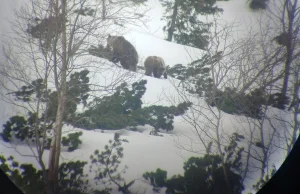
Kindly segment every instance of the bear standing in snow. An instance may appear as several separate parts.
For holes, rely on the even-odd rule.
[[[113,36],[109,35],[107,39],[107,44],[112,48],[113,54],[112,61],[116,63],[120,62],[120,63],[124,69],[127,69],[135,72],[137,71],[138,55],[138,54],[134,46],[122,36]]]
[[[147,57],[144,63],[145,71],[145,75],[150,76],[152,76],[152,72],[155,78],[160,78],[162,74],[163,76],[164,74],[164,78],[167,79],[166,66],[163,59],[161,57],[155,56],[150,56],[148,57]]]

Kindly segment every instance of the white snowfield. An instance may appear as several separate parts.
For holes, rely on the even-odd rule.
[[[165,169],[168,173],[168,177],[178,174],[183,174],[183,164],[190,156],[197,156],[201,157],[205,152],[204,146],[202,145],[194,128],[189,124],[180,116],[174,118],[174,130],[169,132],[162,131],[162,137],[158,136],[148,135],[153,128],[150,126],[141,126],[137,128],[139,132],[135,132],[124,129],[120,130],[100,130],[102,129],[88,131],[64,125],[64,134],[81,130],[84,134],[80,137],[82,144],[79,149],[70,153],[63,149],[61,155],[61,162],[74,161],[78,160],[83,161],[90,161],[89,157],[96,149],[103,150],[109,139],[113,139],[115,133],[119,133],[121,139],[125,139],[130,142],[123,142],[124,152],[124,157],[119,168],[121,171],[126,164],[128,168],[123,176],[127,183],[134,179],[138,179],[131,188],[131,191],[135,191],[142,194],[146,188],[146,193],[153,193],[151,188],[141,176],[147,171],[154,171],[158,168]],[[148,106],[152,104],[163,105],[167,106],[181,102],[180,98],[176,97],[176,88],[173,84],[172,77],[167,80],[163,79],[158,79],[139,75],[135,80],[147,79],[147,90],[143,98],[144,106]],[[241,134],[249,133],[249,128],[246,117],[230,115],[222,112],[220,135],[222,138],[221,142],[226,145],[229,135],[233,132],[241,132]],[[7,156],[13,155],[17,161],[24,163],[31,163],[40,168],[35,158],[24,155],[33,155],[31,150],[26,144],[12,145],[1,141],[0,153]],[[210,125],[208,121],[214,118],[211,112],[203,109],[203,113],[209,118],[202,118],[201,116],[196,120],[200,126],[205,127],[205,132],[200,132],[201,137],[207,140],[211,139],[207,135],[215,139],[216,137],[216,129]],[[275,159],[269,161],[279,167],[283,160],[278,149],[276,155],[271,156]],[[191,99],[197,105],[206,106],[204,100]],[[250,178],[248,188],[254,183],[256,174],[252,173],[254,181]],[[101,81],[95,78],[100,77],[95,74],[92,78],[95,84]],[[48,151],[45,151],[44,156],[45,165],[47,165]],[[92,175],[89,171],[89,165],[86,165],[86,172]],[[127,74],[129,73],[124,70],[119,68],[119,75],[121,71]],[[281,114],[281,112],[274,109],[274,114]],[[281,125],[273,120],[273,125]],[[186,116],[192,116],[189,110]],[[185,151],[183,148],[193,151],[193,152]],[[131,78],[130,82],[134,82],[134,78]],[[96,188],[102,188],[98,184]],[[216,144],[213,144],[214,151]],[[118,193],[117,190],[112,193]]]
[[[253,123],[249,126],[249,118],[227,114],[221,111],[221,127],[217,129],[211,124],[217,121],[213,113],[219,114],[216,108],[209,108],[203,99],[190,96],[183,99],[178,86],[179,82],[169,76],[167,80],[144,76],[142,70],[134,74],[96,57],[88,56],[75,62],[80,66],[85,60],[94,61],[81,68],[90,70],[90,83],[107,87],[114,83],[121,83],[126,80],[130,86],[136,80],[147,79],[147,90],[143,98],[143,106],[158,105],[170,106],[188,100],[194,103],[201,114],[196,117],[190,109],[184,117],[174,117],[174,130],[168,132],[162,131],[161,136],[148,135],[153,128],[147,125],[138,127],[138,133],[126,129],[118,130],[85,130],[66,125],[62,128],[65,134],[78,131],[84,132],[81,137],[82,143],[80,148],[70,153],[63,149],[60,162],[76,161],[77,160],[90,162],[90,156],[96,149],[103,150],[108,141],[114,137],[114,133],[120,133],[120,139],[125,139],[130,142],[123,142],[124,152],[124,157],[119,168],[120,172],[126,164],[127,167],[126,173],[122,175],[127,183],[134,179],[138,179],[129,190],[138,193],[153,194],[152,187],[141,176],[147,171],[154,171],[158,168],[168,171],[168,178],[177,174],[183,174],[183,163],[191,156],[203,156],[205,149],[199,138],[200,136],[207,143],[212,140],[216,141],[218,135],[222,144],[227,145],[229,136],[235,131],[245,136],[245,146],[247,146],[250,131],[254,130],[254,137],[258,135],[254,124],[258,120],[250,119]],[[149,25],[152,30],[150,34],[140,29],[129,33],[124,36],[135,45],[141,61],[139,65],[143,65],[143,61],[147,56],[156,55],[160,56],[165,60],[166,65],[187,64],[204,52],[196,49],[168,42],[163,40],[162,30],[154,32],[161,24],[156,25],[153,21]],[[244,21],[257,15],[248,11],[246,1],[233,0],[226,2],[217,2],[225,10],[222,19],[228,21],[238,20],[241,24],[240,29],[247,27]],[[13,155],[19,163],[31,163],[39,169],[39,164],[33,156],[33,149],[22,143],[9,144],[0,140],[0,154],[7,156]],[[276,117],[286,120],[293,118],[287,113],[274,108],[268,108],[268,114],[269,120],[264,121],[265,129],[272,129],[271,125],[279,130],[285,126]],[[23,114],[22,110],[2,100],[0,100],[0,122],[1,126],[12,116],[16,114]],[[284,160],[285,152],[274,146],[272,149],[273,153],[269,162],[275,164],[277,170]],[[245,183],[246,188],[243,193],[249,192],[259,176],[259,172],[257,170],[247,176]],[[187,122],[187,117],[193,117],[202,130],[197,132],[191,123]],[[43,158],[47,167],[49,151],[45,151]],[[92,182],[93,174],[89,172],[89,164],[85,170]],[[93,91],[93,95],[100,96],[105,93],[101,91]],[[157,7],[149,13],[161,12],[161,7]],[[279,147],[282,143],[278,136],[277,140],[273,140]],[[153,5],[159,5],[156,0],[150,0]],[[215,141],[212,149],[217,153]],[[83,107],[79,107],[78,112],[84,111]],[[255,165],[256,161],[251,159],[251,164]],[[92,184],[96,189],[102,186]],[[119,193],[116,188],[112,193]],[[160,193],[165,193],[163,188]],[[268,130],[263,132],[268,134]]]

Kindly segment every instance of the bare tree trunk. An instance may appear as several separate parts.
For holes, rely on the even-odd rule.
[[[246,154],[246,161],[244,171],[242,177],[242,181],[240,182],[244,183],[245,180],[248,173],[249,173],[249,168],[250,164],[251,152],[250,154],[252,146],[252,145],[250,142],[247,146],[247,151],[245,152]],[[249,138],[251,143],[253,140],[253,136],[254,130],[251,130],[251,127],[250,122],[249,120],[248,124],[250,132],[250,136]]]
[[[294,84],[292,101],[290,109],[293,108],[293,122],[291,125],[292,127],[291,138],[289,142],[287,142],[287,152],[286,157],[288,156],[293,147],[296,142],[297,138],[297,135],[300,129],[299,117],[300,109],[299,95],[300,85],[300,75],[299,77],[300,69],[300,64],[296,63],[295,65],[294,76]]]
[[[175,0],[175,2],[173,10],[171,25],[169,29],[168,30],[168,36],[167,40],[170,41],[172,41],[173,37],[173,35],[175,27],[175,23],[177,16],[178,12],[178,8],[179,0]]]
[[[102,0],[102,19],[104,20],[106,16],[106,1],[104,0]]]
[[[218,110],[218,114],[216,130],[217,140],[217,145],[219,153],[220,157],[221,155],[222,161],[222,167],[225,179],[226,184],[227,186],[228,192],[227,192],[228,194],[232,193],[230,181],[228,175],[228,171],[223,154],[221,146],[221,142],[220,138],[219,129],[221,128],[220,124],[221,118],[221,112],[219,108]]]
[[[49,171],[48,180],[48,190],[49,194],[55,194],[59,193],[58,188],[58,175],[59,161],[61,145],[61,137],[63,122],[63,117],[65,112],[66,100],[66,89],[67,91],[66,83],[67,71],[68,65],[67,67],[66,36],[66,0],[61,0],[62,20],[62,36],[61,40],[62,46],[62,54],[61,75],[60,86],[58,94],[58,106],[54,131],[54,139],[51,146],[50,151]]]
[[[282,89],[282,93],[285,97],[286,96],[288,85],[290,70],[291,64],[293,60],[293,58],[292,60],[294,48],[293,47],[293,32],[295,13],[296,15],[297,1],[299,0],[295,0],[294,4],[291,3],[290,0],[287,0],[285,4],[285,9],[287,10],[288,16],[288,40],[286,48],[287,52],[286,60],[285,64],[285,68],[284,73],[285,71],[284,78]],[[289,10],[288,5],[292,5],[292,6],[291,10]]]

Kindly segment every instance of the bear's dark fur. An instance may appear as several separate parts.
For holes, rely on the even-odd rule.
[[[166,66],[163,59],[161,57],[155,56],[150,56],[148,57],[147,57],[144,63],[145,71],[145,75],[150,76],[152,76],[152,72],[155,78],[160,78],[162,74],[163,76],[164,74],[164,78],[167,79]]]
[[[127,69],[135,72],[137,71],[138,55],[138,54],[134,46],[122,36],[113,36],[109,35],[107,39],[107,43],[112,49],[113,54],[112,61],[116,63],[120,62],[120,63],[124,69]]]

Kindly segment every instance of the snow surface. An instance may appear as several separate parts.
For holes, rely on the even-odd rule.
[[[61,162],[73,160],[89,161],[89,156],[97,149],[102,150],[109,139],[113,139],[114,133],[120,133],[122,139],[127,139],[129,143],[123,142],[124,152],[124,156],[120,170],[125,164],[129,167],[124,175],[126,182],[136,179],[139,179],[130,189],[139,193],[153,193],[151,187],[142,178],[142,174],[147,171],[154,171],[158,168],[167,170],[169,178],[173,175],[183,173],[183,164],[190,156],[201,156],[206,152],[198,139],[198,135],[190,124],[188,124],[181,116],[174,119],[174,130],[168,133],[162,132],[163,137],[148,135],[152,129],[151,126],[138,127],[139,132],[129,131],[125,129],[119,130],[94,130],[88,131],[68,126],[64,126],[64,132],[83,131],[82,142],[81,148],[70,153],[63,150],[61,158]],[[157,0],[151,0],[150,4],[154,6],[150,13],[154,20],[149,24],[149,28],[143,29],[132,28],[132,31],[126,34],[125,38],[132,42],[139,52],[140,59],[144,59],[150,55],[158,55],[165,59],[166,64],[172,66],[179,63],[186,64],[190,62],[203,52],[193,48],[168,42],[163,40],[164,36],[161,29],[164,23],[159,20],[162,9]],[[87,68],[92,72],[90,74],[92,83],[106,86],[115,82],[121,83],[123,77],[130,83],[143,79],[147,80],[147,90],[143,98],[144,106],[148,106],[153,104],[169,106],[184,101],[177,93],[177,89],[178,81],[171,78],[166,79],[158,79],[144,76],[143,73],[132,73],[116,67],[104,68],[107,66],[101,63],[101,60],[95,58],[95,63]],[[239,21],[238,32],[242,32],[246,29],[251,19],[259,16],[259,13],[251,13],[246,4],[246,0],[233,0],[226,2],[217,2],[225,10],[222,19],[228,21]],[[17,161],[24,163],[31,163],[38,167],[39,166],[35,158],[26,155],[32,155],[32,150],[25,144],[13,145],[0,141],[0,154],[8,155],[13,155]],[[228,134],[237,131],[247,133],[249,132],[249,126],[245,117],[241,116],[236,116],[222,113],[222,126],[221,135],[225,144]],[[19,109],[1,100],[0,105],[4,111],[0,111],[0,125],[4,124],[11,115],[18,114],[22,114]],[[198,121],[201,126],[207,129],[206,133],[215,138],[216,133],[205,118],[199,117]],[[278,169],[284,159],[282,152],[278,151],[273,156],[270,162],[275,164]],[[6,4],[2,3],[0,12],[1,16],[8,15],[8,11],[11,5],[13,5],[11,0],[5,0]],[[250,187],[256,181],[257,173],[254,172],[248,179],[245,192],[251,191]],[[269,114],[280,115],[286,118],[290,116],[275,109],[271,109]],[[188,99],[198,104],[205,107],[205,103],[201,100],[192,97]],[[204,109],[200,110],[210,119],[214,119],[211,112]],[[48,151],[45,151],[44,156],[45,165],[47,165]],[[5,21],[1,21],[1,26],[6,28],[8,25]],[[186,151],[182,147],[195,151],[194,153]],[[102,92],[96,92],[94,94],[99,96]],[[1,34],[6,31],[2,27]],[[275,123],[276,126],[280,126],[280,123]],[[188,115],[192,115],[189,110]],[[266,121],[265,126],[269,125]],[[88,165],[86,171],[88,174]]]

